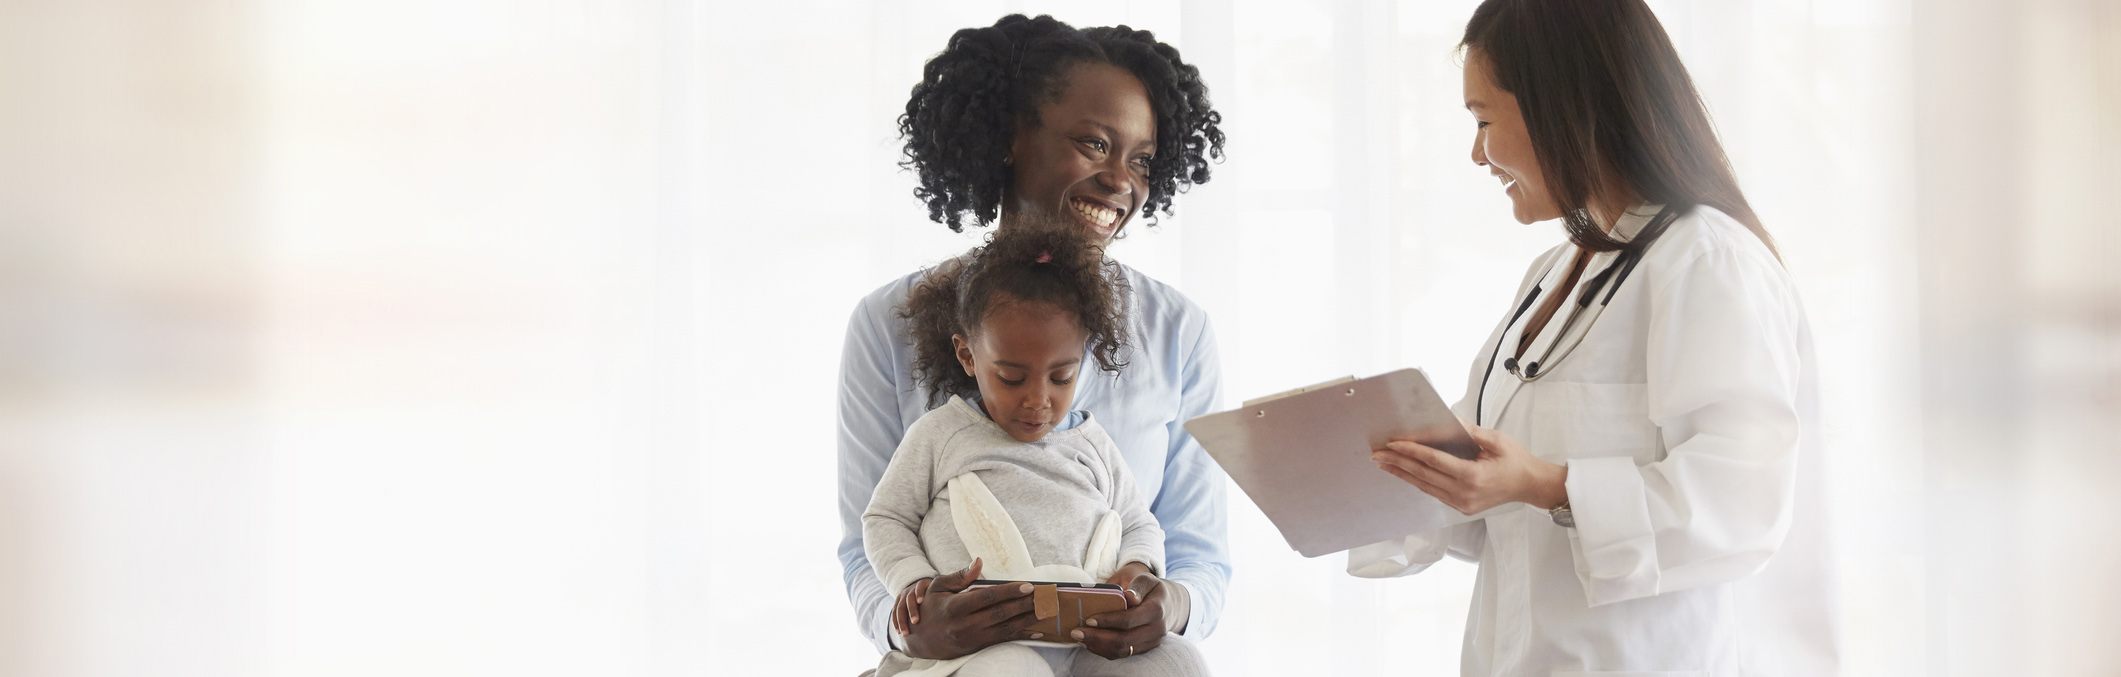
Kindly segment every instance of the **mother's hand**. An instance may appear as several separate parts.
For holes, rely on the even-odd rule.
[[[1523,502],[1542,509],[1557,507],[1566,500],[1566,466],[1549,463],[1534,456],[1513,438],[1496,431],[1469,424],[1467,429],[1482,451],[1475,460],[1466,460],[1411,440],[1395,439],[1382,448],[1373,450],[1372,458],[1380,467],[1462,513],[1470,515],[1510,502]]]
[[[915,594],[905,617],[894,616],[894,624],[905,623],[905,653],[916,658],[944,660],[966,655],[995,644],[1014,639],[1017,633],[1036,622],[1031,584],[997,585],[967,592],[966,588],[978,577],[983,562],[976,559],[967,569],[934,578]]]
[[[1106,582],[1122,586],[1128,595],[1129,609],[1095,615],[1084,620],[1091,627],[1075,629],[1072,637],[1092,653],[1115,661],[1158,648],[1169,631],[1164,617],[1165,582],[1153,574],[1145,564],[1130,561],[1118,569]]]

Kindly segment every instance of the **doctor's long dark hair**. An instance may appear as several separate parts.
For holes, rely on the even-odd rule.
[[[1044,302],[1074,316],[1083,331],[1090,354],[1103,372],[1116,373],[1127,364],[1122,355],[1129,341],[1126,325],[1129,287],[1117,263],[1105,258],[1103,248],[1082,237],[1081,230],[1068,224],[1029,222],[999,230],[980,248],[931,269],[910,291],[898,314],[907,319],[915,354],[913,366],[917,383],[927,390],[929,408],[940,406],[952,395],[977,396],[978,384],[958,360],[952,336],[975,337],[1001,294],[1003,302]]]
[[[1548,191],[1561,210],[1570,239],[1588,251],[1617,251],[1630,245],[1606,233],[1589,214],[1592,202],[1632,192],[1651,203],[1684,209],[1709,204],[1743,224],[1774,252],[1775,245],[1742,193],[1701,99],[1667,34],[1643,0],[1486,0],[1474,11],[1459,47],[1488,61],[1497,85],[1516,97]],[[1612,176],[1628,185],[1607,185]]]

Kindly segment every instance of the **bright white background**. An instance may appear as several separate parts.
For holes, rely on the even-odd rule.
[[[1472,0],[957,2],[305,0],[191,2],[0,0],[0,675],[680,675],[749,673],[852,675],[875,661],[846,606],[836,559],[832,390],[846,317],[860,294],[977,242],[927,221],[897,160],[893,121],[923,64],[955,30],[1019,11],[1152,29],[1200,66],[1227,121],[1230,159],[1158,229],[1134,227],[1115,255],[1191,294],[1217,322],[1229,401],[1329,378],[1419,365],[1453,393],[1532,255],[1561,240],[1556,226],[1514,224],[1496,184],[1466,159],[1471,137],[1452,49]],[[2100,1],[1668,0],[1652,2],[1700,85],[1750,197],[1780,244],[1819,334],[1849,675],[2114,674],[2120,628],[2121,288],[2112,200],[2121,177],[2121,9]],[[1403,581],[1349,579],[1339,557],[1300,559],[1233,487],[1230,537],[1237,571],[1219,632],[1203,644],[1218,674],[1454,674],[1473,568],[1453,562]]]

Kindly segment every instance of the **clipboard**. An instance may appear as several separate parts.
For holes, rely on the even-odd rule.
[[[1244,407],[1188,420],[1184,426],[1274,524],[1292,548],[1306,557],[1315,557],[1465,522],[1471,519],[1376,466],[1370,459],[1372,450],[1395,438],[1410,438],[1462,458],[1477,458],[1479,448],[1421,371],[1404,369],[1360,380],[1345,378],[1247,402]]]

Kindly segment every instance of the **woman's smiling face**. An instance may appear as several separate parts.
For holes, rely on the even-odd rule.
[[[1511,198],[1515,219],[1526,224],[1559,218],[1563,215],[1548,191],[1522,116],[1516,97],[1495,83],[1489,61],[1477,49],[1468,51],[1464,73],[1464,103],[1476,120],[1477,130],[1471,156],[1473,162],[1488,169],[1503,184],[1505,193]]]
[[[1015,176],[1003,208],[1005,212],[1058,215],[1085,229],[1095,243],[1106,244],[1133,219],[1148,197],[1149,162],[1156,150],[1156,120],[1144,86],[1129,71],[1108,64],[1081,64],[1068,70],[1059,97],[1040,105],[1038,125],[1022,125],[1011,144],[1010,157]]]

